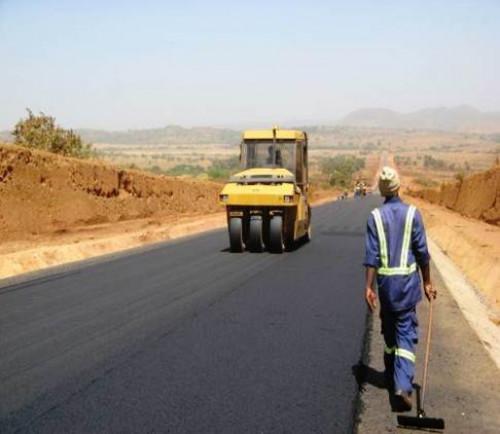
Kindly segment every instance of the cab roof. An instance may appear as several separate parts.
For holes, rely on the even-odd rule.
[[[273,140],[273,129],[269,129],[267,130],[247,130],[242,133],[243,140]],[[290,140],[305,141],[307,136],[305,132],[298,130],[283,130],[276,128],[276,139],[286,140]]]

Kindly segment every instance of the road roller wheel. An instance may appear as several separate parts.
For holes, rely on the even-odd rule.
[[[252,252],[262,252],[264,246],[263,243],[263,221],[262,216],[258,215],[250,216],[249,232],[247,244],[248,249]]]
[[[283,235],[283,217],[279,215],[275,215],[270,219],[269,236],[269,250],[274,253],[281,253],[284,251],[285,247]]]
[[[242,218],[238,217],[231,217],[229,220],[229,228],[230,248],[231,252],[242,252],[245,247],[243,240],[243,225]]]

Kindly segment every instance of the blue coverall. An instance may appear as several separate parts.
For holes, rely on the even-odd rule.
[[[416,313],[416,305],[421,299],[421,281],[417,266],[422,267],[430,262],[423,222],[420,213],[415,208],[403,203],[398,196],[387,198],[382,206],[369,215],[365,242],[366,250],[364,265],[377,269],[377,284],[381,310],[382,332],[386,346],[384,356],[386,374],[394,379],[394,390],[411,393],[415,367],[415,348],[418,341],[418,323]]]

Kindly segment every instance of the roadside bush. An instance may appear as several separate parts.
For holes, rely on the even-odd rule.
[[[439,182],[433,180],[428,178],[417,177],[413,179],[415,183],[426,188],[433,188],[439,186]]]
[[[323,174],[328,176],[330,185],[335,186],[345,187],[350,185],[353,177],[354,173],[365,167],[365,160],[351,155],[339,155],[332,158],[325,159],[320,162],[320,169]]]
[[[239,157],[235,156],[227,159],[221,160],[214,160],[211,164],[207,171],[208,176],[212,179],[227,179],[232,174],[236,172],[240,168],[240,164]]]
[[[407,156],[395,156],[395,158],[394,158],[397,165],[415,165],[411,157]]]
[[[173,176],[198,176],[204,172],[203,166],[195,165],[183,164],[179,164],[165,171],[166,174]]]
[[[462,183],[465,177],[465,174],[462,170],[454,175],[454,177],[460,185]]]
[[[450,170],[450,169],[447,163],[443,160],[435,158],[429,155],[424,155],[423,164],[424,168],[428,169],[437,170]]]
[[[67,156],[82,158],[87,158],[94,155],[90,144],[84,144],[80,136],[72,131],[64,129],[56,125],[54,118],[41,113],[37,116],[28,108],[28,117],[19,121],[12,132],[15,144],[29,148],[35,148]]]
[[[160,175],[164,173],[162,169],[157,165],[150,166],[152,167],[147,168],[147,170],[155,174],[159,174]]]

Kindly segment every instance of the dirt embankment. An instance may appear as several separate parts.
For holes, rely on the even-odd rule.
[[[444,184],[438,189],[421,189],[407,188],[405,193],[409,195],[409,200],[416,204],[423,213],[428,234],[439,246],[460,268],[476,288],[480,291],[488,305],[495,311],[494,321],[498,323],[500,316],[500,269],[498,265],[500,257],[500,167],[496,166],[492,169],[469,176],[460,181]]]
[[[224,214],[217,200],[221,185],[213,182],[199,181],[152,175],[138,171],[122,170],[97,161],[84,161],[9,145],[0,145],[0,278],[100,255],[199,232],[225,224]]]
[[[500,266],[500,227],[483,222],[473,218],[465,217],[455,212],[421,199],[408,197],[407,199],[418,207],[423,215],[427,233],[464,273],[472,284],[483,296],[483,300],[496,312],[492,317],[497,324],[500,320]]]
[[[122,170],[94,161],[85,161],[62,157],[45,152],[35,151],[8,145],[0,145],[0,235],[2,242],[14,240],[26,239],[27,235],[37,235],[45,233],[60,233],[78,226],[117,222],[150,217],[177,216],[216,212],[221,210],[217,203],[217,196],[220,189],[220,184],[209,182],[201,182],[146,174],[138,171]]]
[[[431,203],[444,206],[449,209],[456,211],[465,216],[479,219],[491,224],[500,225],[500,165],[489,170],[469,176],[460,181],[452,183],[443,184],[439,190],[433,189],[426,189],[415,191],[409,191],[410,194],[428,201]]]

